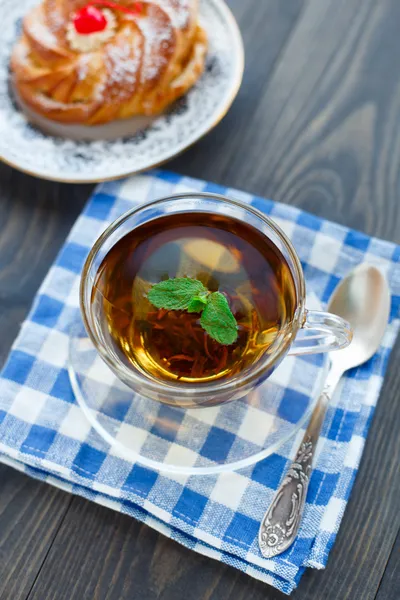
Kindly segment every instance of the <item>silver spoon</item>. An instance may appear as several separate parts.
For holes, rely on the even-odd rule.
[[[312,466],[321,428],[330,399],[342,375],[349,369],[360,365],[372,357],[379,347],[388,321],[390,306],[390,293],[385,277],[375,266],[364,264],[356,268],[342,280],[335,290],[329,302],[328,311],[340,316],[349,322],[353,329],[353,339],[348,348],[330,354],[331,363],[325,385],[312,414],[309,424],[294,460],[276,493],[270,507],[264,516],[259,531],[259,547],[264,557],[270,558],[284,552],[295,540],[299,527],[305,503]]]

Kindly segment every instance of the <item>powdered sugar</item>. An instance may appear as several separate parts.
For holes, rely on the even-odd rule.
[[[118,44],[109,44],[107,48],[106,63],[108,74],[108,83],[109,87],[118,84],[131,90],[137,80],[137,74],[140,62],[140,46],[138,37],[134,35],[132,40],[132,32],[127,28],[119,35]]]
[[[64,17],[62,12],[59,6],[55,0],[47,0],[45,5],[46,7],[47,21],[47,25],[52,32],[57,33],[62,27],[63,29],[65,24],[64,21]]]
[[[20,19],[38,0],[3,0],[0,4],[0,16],[3,28],[2,43],[0,47],[0,157],[21,168],[47,178],[77,181],[99,180],[119,176],[147,168],[172,156],[192,143],[208,130],[229,105],[235,93],[240,79],[242,63],[242,51],[240,37],[229,16],[225,5],[221,0],[201,0],[200,5],[201,22],[207,32],[209,43],[206,71],[189,93],[179,101],[171,113],[159,117],[145,131],[126,138],[108,141],[79,142],[44,134],[29,124],[24,116],[16,107],[10,94],[8,69],[11,50],[19,31]],[[126,132],[124,121],[102,127],[111,128],[117,125]]]
[[[171,24],[167,24],[154,18],[149,17],[147,18],[138,19],[138,25],[144,36],[144,53],[141,77],[143,83],[155,79],[167,61],[168,49],[172,42],[174,33]]]
[[[37,10],[36,15],[32,18],[30,18],[26,21],[25,26],[27,31],[34,39],[38,41],[44,46],[51,49],[58,46],[58,42],[57,38],[47,26],[42,22],[43,15],[41,10]]]
[[[170,16],[173,26],[180,29],[184,29],[187,25],[190,17],[190,4],[191,0],[156,0],[156,3]]]
[[[80,58],[78,63],[77,66],[77,75],[78,81],[82,81],[85,80],[88,74],[90,65],[91,59],[90,55],[86,54],[83,54]]]

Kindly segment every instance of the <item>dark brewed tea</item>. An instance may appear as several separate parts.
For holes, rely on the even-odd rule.
[[[93,290],[91,309],[106,341],[124,362],[158,379],[198,383],[229,377],[249,367],[267,351],[280,331],[293,319],[296,303],[296,292],[290,269],[282,253],[267,237],[252,226],[233,218],[218,214],[190,212],[186,214],[165,215],[139,226],[116,243],[105,257],[97,273]],[[155,307],[149,300],[149,291],[162,281],[173,280],[186,277],[201,283],[200,287],[206,290],[200,299],[204,304],[223,293],[225,303],[236,321],[234,343],[221,343],[206,332],[201,312],[203,304],[193,305],[194,312]]]

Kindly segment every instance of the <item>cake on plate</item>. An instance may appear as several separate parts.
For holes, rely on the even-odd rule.
[[[100,0],[89,3],[85,0],[43,0],[41,4],[33,8],[24,18],[22,35],[14,47],[11,59],[12,82],[18,97],[30,110],[45,118],[66,124],[95,125],[141,115],[151,116],[159,114],[191,88],[203,72],[207,48],[206,34],[198,22],[198,0],[159,0],[136,2],[129,0],[108,1]]]

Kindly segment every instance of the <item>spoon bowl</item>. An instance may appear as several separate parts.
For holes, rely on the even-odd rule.
[[[370,359],[378,349],[388,322],[390,310],[390,292],[386,279],[380,270],[373,265],[363,264],[354,269],[351,273],[342,280],[335,290],[329,303],[329,311],[343,318],[350,323],[353,331],[353,339],[348,347],[340,351],[331,354],[331,363],[337,369],[341,368],[342,372],[360,365]]]

